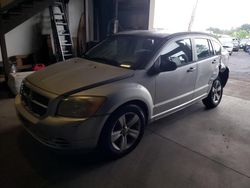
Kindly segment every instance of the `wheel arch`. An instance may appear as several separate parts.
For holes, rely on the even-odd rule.
[[[148,119],[149,109],[147,105],[144,101],[140,100],[131,100],[129,101],[128,101],[124,103],[119,106],[110,114],[101,130],[100,135],[99,137],[97,146],[100,148],[101,148],[103,143],[101,141],[103,140],[105,133],[105,127],[109,124],[107,124],[112,116],[112,114],[116,113],[117,112],[122,108],[127,105],[135,105],[141,108],[141,110],[145,113],[143,113],[145,117],[145,125],[147,124],[149,117]]]
[[[136,100],[131,100],[126,102],[122,104],[111,113],[114,113],[123,107],[127,105],[135,105],[141,108],[141,109],[144,113],[146,122],[147,124],[149,120],[149,112],[150,114],[148,106],[144,101],[135,99]]]
[[[222,72],[221,70],[219,73],[219,78],[220,78],[222,82],[222,85],[224,88],[228,80],[229,76],[229,69],[227,66],[226,69]]]

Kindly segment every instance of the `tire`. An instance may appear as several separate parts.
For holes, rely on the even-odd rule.
[[[144,133],[144,129],[146,122],[145,116],[141,108],[132,104],[128,104],[130,105],[123,106],[113,113],[109,118],[105,124],[100,137],[99,144],[101,149],[108,157],[117,158],[121,157],[127,154],[133,150],[139,143]]]
[[[223,88],[222,83],[220,78],[218,77],[219,78],[215,79],[213,83],[210,91],[208,96],[206,98],[202,100],[203,104],[207,107],[205,108],[211,109],[217,107],[220,103],[222,98],[223,92]]]

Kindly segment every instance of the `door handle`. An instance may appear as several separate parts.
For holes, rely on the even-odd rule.
[[[197,69],[195,67],[191,67],[186,71],[189,72],[193,72]]]
[[[215,58],[212,62],[212,64],[215,64],[217,61]]]

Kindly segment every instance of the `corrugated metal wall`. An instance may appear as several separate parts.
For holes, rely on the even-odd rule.
[[[142,30],[148,29],[149,19],[150,0],[118,0],[118,13],[119,27],[119,31],[133,30],[137,29]],[[115,0],[94,0],[94,13],[95,17],[94,21],[95,39],[99,40],[100,39],[101,40],[107,36],[109,31],[111,30],[113,18],[115,17]]]

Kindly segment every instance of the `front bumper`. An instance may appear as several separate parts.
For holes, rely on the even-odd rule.
[[[21,98],[20,95],[17,95],[15,102],[17,113],[25,128],[33,137],[42,143],[52,148],[59,149],[87,149],[87,150],[95,148],[97,146],[100,134],[104,124],[108,117],[108,115],[88,118],[89,119],[80,119],[60,117],[50,116],[40,119],[34,116],[28,111],[26,110],[21,102]]]

